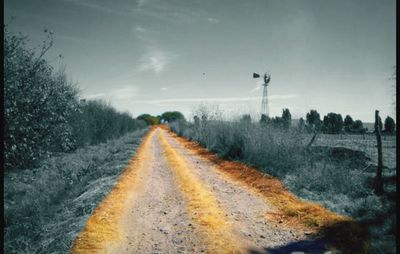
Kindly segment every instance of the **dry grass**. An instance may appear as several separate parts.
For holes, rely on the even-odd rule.
[[[122,241],[120,234],[119,222],[125,208],[125,204],[132,196],[138,186],[138,182],[136,178],[138,171],[144,168],[143,164],[144,164],[148,156],[149,146],[150,146],[149,142],[154,132],[154,127],[145,137],[142,144],[137,153],[131,160],[117,183],[108,195],[95,210],[87,222],[83,230],[75,240],[72,249],[72,253],[102,253],[106,252],[107,247]]]
[[[231,228],[230,224],[225,219],[224,213],[218,205],[214,195],[201,182],[192,172],[192,170],[189,165],[177,151],[171,147],[163,135],[162,131],[159,136],[162,146],[164,149],[167,160],[173,170],[175,176],[178,183],[179,187],[186,198],[188,202],[188,210],[200,227],[208,242],[209,249],[209,253],[240,253],[244,251],[240,248],[235,246],[240,246],[240,241],[234,238],[230,232]]]
[[[330,239],[336,247],[340,249],[345,253],[368,253],[369,246],[366,231],[356,222],[349,217],[336,214],[317,204],[301,200],[286,189],[280,180],[256,170],[242,163],[223,160],[216,155],[210,152],[196,143],[177,136],[172,132],[169,133],[177,138],[182,145],[204,158],[216,164],[218,169],[227,176],[237,182],[241,183],[262,194],[268,202],[272,204],[277,208],[279,212],[266,215],[269,219],[285,220],[285,224],[294,227],[301,227],[309,230],[320,236]]]

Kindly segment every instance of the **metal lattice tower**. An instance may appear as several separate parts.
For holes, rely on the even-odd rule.
[[[269,110],[268,99],[268,95],[267,84],[263,84],[263,91],[261,107],[261,114],[264,115],[269,116]]]
[[[267,118],[269,116],[269,112],[268,95],[267,86],[268,86],[271,79],[271,76],[267,71],[264,75],[264,84],[261,85],[265,88],[263,88],[263,93],[261,107],[261,113],[262,117],[264,114]],[[253,73],[253,78],[259,78],[260,76],[259,74],[255,73]]]
[[[264,84],[262,84],[264,88],[263,87],[263,92],[261,108],[261,114],[264,115],[269,116],[269,109],[268,96],[268,92],[267,88],[269,84],[271,77],[271,75],[267,73],[265,73],[264,76]]]

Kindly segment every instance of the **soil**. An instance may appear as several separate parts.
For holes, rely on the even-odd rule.
[[[269,218],[265,214],[273,212],[275,208],[260,195],[246,186],[230,180],[216,169],[215,165],[186,148],[165,130],[161,128],[156,128],[150,138],[150,143],[144,168],[137,173],[134,197],[126,201],[125,208],[119,220],[118,228],[122,240],[107,246],[105,253],[215,253],[207,236],[207,230],[212,231],[211,225],[200,224],[196,218],[208,215],[202,214],[201,208],[208,205],[203,203],[198,210],[189,209],[190,198],[182,193],[181,184],[174,173],[176,169],[169,163],[159,136],[164,138],[172,149],[186,164],[185,170],[190,170],[190,174],[211,194],[216,201],[217,209],[222,212],[223,218],[230,226],[227,230],[226,235],[232,236],[233,241],[240,253],[290,253],[296,251],[301,251],[305,253],[323,253],[327,250],[323,243],[310,241],[308,234],[304,230],[297,228],[291,228]],[[72,253],[80,253],[78,250]]]

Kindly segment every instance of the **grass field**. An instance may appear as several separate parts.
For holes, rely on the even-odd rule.
[[[6,253],[68,253],[73,240],[83,227],[87,219],[94,209],[110,190],[118,177],[136,151],[146,130],[144,129],[101,144],[81,148],[72,153],[64,154],[46,160],[41,167],[34,169],[6,171],[4,178],[4,249]]]
[[[310,148],[305,147],[313,135],[298,132],[295,128],[286,130],[269,127],[262,127],[257,123],[249,123],[234,121],[212,120],[201,122],[197,125],[183,122],[171,124],[171,129],[178,134],[196,142],[211,151],[225,158],[239,161],[256,168],[260,171],[277,177],[283,181],[286,187],[300,198],[319,203],[337,213],[349,216],[363,224],[370,232],[372,253],[395,253],[396,225],[395,203],[396,197],[396,138],[392,136],[383,136],[383,158],[385,167],[383,171],[384,178],[385,196],[376,196],[373,191],[373,183],[376,172],[376,143],[375,136],[369,134],[363,135],[335,135],[319,134]]]
[[[370,158],[373,163],[377,164],[377,156],[376,138],[374,134],[357,135],[341,134],[320,134],[316,140],[314,145],[321,146],[338,147],[342,147],[363,152]],[[383,160],[383,165],[393,170],[396,166],[396,136],[382,136]],[[307,135],[307,139],[311,139],[311,135]]]

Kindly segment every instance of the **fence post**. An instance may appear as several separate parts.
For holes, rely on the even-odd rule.
[[[384,190],[383,189],[383,184],[382,171],[383,167],[382,156],[382,145],[381,134],[379,126],[379,112],[377,109],[375,112],[375,133],[377,141],[378,157],[378,163],[376,176],[374,185],[375,191],[376,194],[379,195],[383,194]]]

